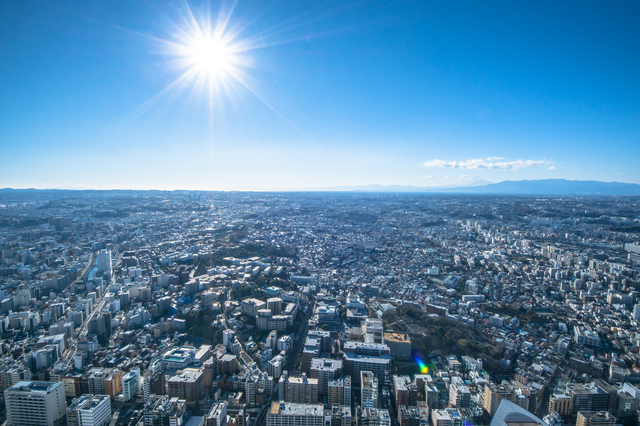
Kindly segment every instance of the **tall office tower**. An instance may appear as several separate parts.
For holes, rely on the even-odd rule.
[[[361,406],[364,408],[378,408],[378,383],[377,379],[373,373],[369,371],[361,371]]]
[[[112,271],[112,266],[111,251],[104,249],[98,252],[97,257],[97,262],[98,272],[101,273],[108,272],[110,275]]]
[[[87,394],[73,400],[71,405],[66,409],[67,421],[67,426],[105,426],[109,424],[111,420],[111,408],[110,397],[107,395],[93,395]]]
[[[4,391],[5,404],[7,413],[7,426],[13,426],[36,425],[49,426],[56,426],[64,424],[66,419],[66,403],[64,387],[62,382],[21,381]]]

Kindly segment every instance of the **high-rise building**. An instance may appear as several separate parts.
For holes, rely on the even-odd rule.
[[[266,419],[266,426],[323,426],[324,418],[324,409],[322,404],[303,404],[284,402],[273,402],[267,412]]]
[[[282,311],[282,299],[280,298],[269,298],[267,301],[267,308],[271,311],[272,315],[279,315]]]
[[[470,406],[471,396],[470,392],[467,386],[465,385],[463,380],[459,376],[455,376],[451,378],[451,382],[449,388],[449,406],[453,408],[467,408]],[[528,398],[527,401],[527,406],[525,409],[528,407]]]
[[[227,401],[220,401],[212,406],[206,418],[206,426],[227,426]]]
[[[233,330],[228,330],[228,329],[223,331],[223,345],[228,348],[230,348],[230,346],[233,342],[235,333]]]
[[[374,408],[362,407],[358,407],[356,411],[356,426],[381,426],[381,421],[380,410]],[[388,412],[387,413],[387,417],[389,417]]]
[[[88,393],[91,394],[106,394],[105,383],[105,379],[107,378],[109,370],[101,367],[95,367],[91,368],[81,382],[81,390],[82,394]]]
[[[0,391],[3,391],[8,388],[21,381],[30,381],[32,376],[31,371],[25,367],[20,365],[11,365],[4,368],[0,373]]]
[[[572,398],[572,404],[573,414],[582,411],[607,411],[609,407],[609,394],[600,387],[595,385],[595,383],[584,384],[576,383],[571,383],[567,385],[567,392]]]
[[[134,369],[129,372],[123,377],[122,381],[123,393],[124,401],[128,401],[136,397],[138,393],[138,386],[140,378],[139,375],[139,370]]]
[[[314,404],[318,402],[318,379],[308,378],[303,373],[303,377],[287,377],[283,375],[280,385],[284,387],[284,401],[303,404]]]
[[[307,335],[309,338],[313,339],[320,345],[316,348],[322,353],[331,352],[331,333],[328,331],[317,329],[313,330],[309,330]]]
[[[111,408],[110,397],[107,395],[91,395],[87,394],[73,400],[71,405],[66,409],[67,421],[67,426],[105,426],[109,424],[111,420]]]
[[[352,389],[352,385],[351,376],[349,375],[345,375],[342,380],[343,380],[343,388],[344,386],[343,394],[344,396],[343,405],[350,406],[351,406]]]
[[[385,332],[383,335],[383,344],[385,344],[389,347],[390,351],[390,356],[393,358],[397,357],[402,358],[410,358],[411,354],[411,341],[409,335],[404,333],[390,332]]]
[[[344,386],[343,377],[338,379],[334,380],[328,382],[328,403],[331,407],[334,404],[344,405]]]
[[[378,408],[378,383],[377,379],[373,373],[369,371],[361,371],[361,406],[364,408]]]
[[[417,402],[417,386],[411,378],[410,376],[401,376],[393,375],[393,385],[396,398],[396,407],[399,407],[400,405],[411,406],[416,406]]]
[[[108,345],[110,337],[112,332],[111,321],[111,317],[110,313],[104,312],[93,316],[89,321],[87,325],[88,331],[89,334],[93,334],[97,336],[98,342],[102,345]]]
[[[104,380],[104,386],[105,394],[110,395],[112,399],[117,395],[123,391],[123,379],[124,373],[118,369],[114,369],[109,372],[108,376]]]
[[[425,395],[427,404],[430,410],[432,410],[438,408],[438,390],[435,386],[427,384],[425,384]]]
[[[379,421],[379,426],[391,426],[391,419],[389,411],[386,409],[378,409]],[[425,423],[428,423],[428,419],[427,422]]]
[[[316,358],[311,360],[310,375],[313,378],[317,378],[319,387],[318,391],[320,395],[327,395],[328,391],[328,382],[336,379],[342,376],[342,360],[337,360],[321,358]]]
[[[278,380],[282,374],[284,362],[284,358],[278,354],[268,362],[268,372],[269,376],[272,376],[274,380]]]
[[[351,426],[352,424],[352,416],[351,407],[349,406],[342,405],[340,408],[341,413],[340,426]]]
[[[257,311],[256,322],[256,326],[259,330],[263,331],[268,329],[268,322],[269,320],[272,316],[272,312],[268,309],[261,309]]]
[[[217,375],[217,360],[215,356],[210,356],[207,360],[203,362],[203,375],[204,387],[211,388],[213,384],[213,380]]]
[[[552,393],[549,399],[549,413],[555,412],[561,416],[568,416],[572,414],[573,410],[573,404],[572,397],[568,394],[563,391],[558,391],[553,393]]]
[[[398,421],[400,426],[420,426],[421,417],[416,406],[411,406],[407,407],[401,404],[398,409]]]
[[[330,421],[330,426],[351,426],[351,419],[352,421],[351,412],[351,407],[343,406],[339,404],[333,404],[329,406],[329,410],[325,411],[325,424],[327,419],[328,415],[327,411],[329,411],[331,420]]]
[[[200,370],[192,368],[189,368],[179,371],[167,381],[168,385],[168,395],[171,397],[176,397],[180,399],[185,399],[188,403],[192,403],[196,401],[200,398],[204,385],[203,374]]]
[[[390,384],[390,370],[391,362],[389,355],[385,354],[378,356],[357,355],[357,354],[345,352],[343,360],[344,373],[351,376],[355,386],[360,386],[360,371],[370,371],[374,373],[377,378],[380,385],[386,385]]]
[[[236,355],[226,354],[221,357],[223,358],[218,359],[219,371],[220,374],[234,374],[238,368],[238,363]]]
[[[163,370],[157,369],[159,370],[146,370],[144,377],[144,397],[147,401],[151,395],[163,395],[165,392],[165,375]]]
[[[495,412],[501,400],[503,399],[512,400],[512,390],[505,386],[497,386],[493,383],[489,383],[485,385],[484,402],[484,410],[488,412],[492,416]]]
[[[63,382],[54,382],[22,381],[6,389],[4,393],[7,421],[8,426],[42,425],[45,426],[56,426],[64,424],[66,420],[66,402]]]
[[[68,400],[70,397],[71,399],[80,397],[82,394],[81,388],[82,376],[79,374],[68,374],[61,377],[65,390],[65,394]]]
[[[98,269],[98,273],[108,272],[110,275],[112,271],[112,266],[111,251],[104,249],[98,252],[96,257],[96,261]]]
[[[277,348],[277,343],[278,339],[277,336],[277,332],[276,330],[272,330],[269,334],[266,339],[266,347],[269,348],[274,352]]]
[[[434,426],[449,426],[451,423],[451,418],[448,412],[445,410],[433,409],[431,415],[431,424]]]
[[[576,426],[614,426],[616,423],[616,418],[607,411],[582,411],[578,412]]]
[[[183,424],[183,420],[186,412],[186,401],[176,397],[170,398],[167,394],[161,397],[153,396],[146,403],[143,411],[144,419],[144,426],[156,426],[179,425]]]

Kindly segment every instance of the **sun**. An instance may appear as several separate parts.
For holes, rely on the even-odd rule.
[[[216,13],[209,9],[193,11],[186,0],[182,0],[182,7],[177,8],[179,19],[175,21],[170,19],[166,37],[151,36],[147,34],[138,34],[153,41],[171,72],[177,74],[176,78],[134,112],[131,116],[131,121],[143,114],[163,99],[169,98],[171,93],[188,92],[190,97],[207,97],[209,106],[209,124],[212,129],[214,118],[214,112],[222,111],[231,103],[237,111],[242,92],[248,92],[295,129],[294,125],[274,107],[264,94],[264,89],[256,75],[257,66],[252,53],[257,50],[295,41],[297,37],[287,40],[270,39],[275,34],[287,34],[287,27],[262,30],[262,32],[249,32],[249,24],[232,18],[237,1],[230,6],[224,1],[220,4],[220,10]]]
[[[158,39],[166,48],[165,53],[177,70],[181,73],[175,83],[182,85],[191,85],[198,91],[209,94],[210,98],[230,92],[234,83],[246,87],[248,78],[247,70],[254,67],[248,52],[256,48],[247,38],[242,36],[244,28],[232,25],[231,17],[233,12],[233,8],[227,9],[221,6],[221,10],[216,14],[209,11],[196,15],[185,1],[181,10],[182,22],[175,23],[173,36],[169,39]]]
[[[192,61],[200,73],[208,75],[212,75],[220,78],[224,77],[231,69],[234,59],[230,49],[219,40],[210,39],[212,40],[203,40],[189,49]]]
[[[228,84],[233,80],[239,80],[242,75],[242,67],[247,66],[247,59],[239,45],[229,34],[225,34],[220,28],[207,23],[202,26],[196,22],[190,29],[186,36],[175,47],[175,55],[180,58],[181,65],[185,69],[185,73],[198,80],[206,80],[209,86],[216,86]]]

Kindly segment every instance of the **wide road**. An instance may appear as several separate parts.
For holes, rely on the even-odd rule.
[[[549,402],[551,394],[555,391],[562,369],[563,364],[564,366],[564,360],[561,365],[557,367],[556,371],[549,382],[549,385],[545,389],[542,399],[539,406],[538,406],[536,415],[540,418],[544,417],[548,412]]]
[[[97,298],[92,311],[88,317],[83,322],[78,333],[78,338],[86,337],[88,333],[88,324],[94,315],[101,312],[105,305],[104,297],[107,291],[103,291],[101,297]],[[66,349],[61,358],[63,360],[69,359],[76,352],[77,346],[77,338],[73,338],[69,344],[68,348]],[[86,276],[95,264],[95,256],[92,252],[90,262],[83,272],[82,277]],[[117,253],[114,265],[114,270],[121,264],[122,254]],[[115,281],[114,274],[112,273],[111,281]]]
[[[297,360],[300,358],[302,346],[305,340],[304,338],[307,334],[309,321],[313,313],[315,306],[315,297],[313,297],[308,306],[307,314],[303,321],[298,334],[295,339],[294,346],[291,352],[291,356],[286,366],[286,370],[290,372],[293,371],[291,367],[295,367]]]

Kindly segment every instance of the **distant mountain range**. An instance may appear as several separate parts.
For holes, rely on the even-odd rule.
[[[470,188],[472,192],[477,193],[539,195],[543,194],[556,195],[640,195],[640,185],[632,183],[590,181],[576,181],[561,179],[546,179],[540,180],[505,181],[473,188]]]
[[[363,186],[349,186],[318,188],[276,189],[268,189],[269,192],[371,192],[398,193],[485,194],[508,195],[640,195],[640,184],[615,182],[587,181],[576,181],[561,179],[545,179],[539,180],[505,181],[497,183],[476,182],[473,186],[449,186],[429,187],[394,185],[387,186],[375,184]],[[59,189],[45,190],[0,188],[0,193],[25,192],[35,193],[48,191],[61,193],[77,191],[70,189]],[[265,190],[257,187],[243,187],[235,190],[260,192]],[[127,190],[113,190],[104,192],[127,192]],[[80,192],[101,192],[91,190],[79,191]]]
[[[304,190],[371,192],[405,192],[428,193],[446,193],[524,195],[640,195],[640,184],[615,182],[587,181],[576,181],[561,179],[546,179],[540,180],[507,181],[470,186],[450,186],[428,187],[393,185],[386,186],[380,185],[373,185],[314,189],[310,188]]]

